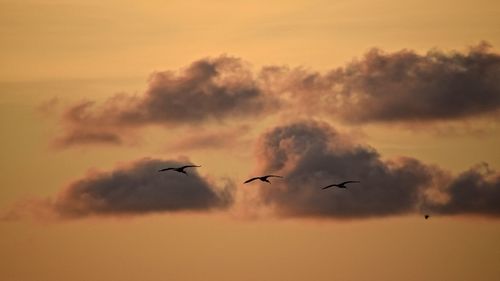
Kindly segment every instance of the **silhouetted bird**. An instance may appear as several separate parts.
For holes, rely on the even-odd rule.
[[[347,181],[337,184],[332,184],[322,188],[322,189],[326,189],[331,187],[346,188],[348,188],[344,185],[350,183],[358,183],[361,181]]]
[[[187,175],[187,172],[183,169],[194,167],[200,167],[202,166],[190,165],[185,165],[187,166],[177,167],[178,168],[173,167],[165,168],[158,171],[159,172],[172,170],[181,173],[185,173],[183,174]]]
[[[271,182],[267,179],[270,177],[274,177],[283,178],[282,176],[271,175],[267,175],[265,176],[255,177],[247,180],[243,183],[245,184],[258,179],[264,182],[270,183]]]
[[[427,214],[423,217],[426,219],[427,219],[431,216]]]

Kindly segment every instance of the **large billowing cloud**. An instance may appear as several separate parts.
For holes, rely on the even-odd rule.
[[[500,217],[500,173],[493,171],[484,163],[458,175],[454,175],[436,166],[428,165],[412,158],[382,159],[375,149],[356,142],[352,137],[340,133],[326,123],[310,120],[292,123],[272,128],[258,139],[256,149],[257,168],[255,174],[271,174],[283,175],[284,179],[272,178],[272,184],[256,182],[245,186],[238,195],[243,195],[256,191],[258,197],[249,197],[253,205],[243,205],[249,201],[239,201],[239,207],[258,209],[263,205],[280,216],[348,219],[389,216],[415,213],[437,215],[473,215]],[[105,215],[128,215],[163,212],[223,210],[233,206],[235,191],[232,181],[216,184],[214,180],[200,176],[195,169],[190,169],[188,176],[171,171],[162,173],[157,172],[159,168],[183,165],[190,162],[143,159],[116,168],[108,172],[92,172],[65,187],[55,199],[35,200],[23,202],[6,215],[4,219],[11,219],[34,211],[38,214],[68,218]],[[347,180],[356,180],[361,182],[350,184],[346,190],[334,187],[323,190],[322,187]]]
[[[124,142],[124,136],[130,137],[130,129],[156,124],[171,126],[205,124],[209,121],[237,120],[246,119],[254,121],[257,114],[265,113],[278,113],[294,115],[303,112],[319,117],[328,117],[351,123],[383,122],[418,123],[447,120],[459,120],[480,116],[498,116],[500,99],[500,55],[491,51],[486,42],[462,52],[446,52],[432,50],[423,55],[407,50],[389,53],[374,48],[359,60],[355,60],[342,67],[332,69],[323,74],[305,69],[276,66],[267,66],[254,74],[248,65],[239,59],[224,56],[196,61],[179,73],[168,71],[153,74],[147,90],[141,95],[117,95],[102,103],[84,101],[67,108],[62,118],[64,133],[56,140],[56,144],[63,147],[82,144],[97,143],[120,144]]]
[[[393,215],[426,211],[445,214],[458,213],[471,213],[500,215],[499,209],[500,179],[499,175],[491,181],[473,170],[455,178],[437,167],[426,165],[413,158],[400,158],[392,160],[383,160],[373,148],[355,143],[340,134],[326,124],[313,121],[295,123],[275,128],[267,133],[260,139],[258,147],[259,172],[278,174],[284,176],[284,180],[276,179],[271,185],[261,184],[258,194],[264,203],[274,208],[278,214],[286,216],[302,216],[344,218],[357,218]],[[322,190],[321,187],[347,180],[358,180],[362,183],[353,183],[346,189],[333,188]]]
[[[186,163],[149,159],[143,159],[115,169],[109,172],[96,172],[90,173],[81,179],[69,184],[48,206],[60,217],[80,217],[92,215],[129,215],[156,212],[199,211],[205,211],[213,209],[222,209],[228,207],[232,204],[232,184],[228,183],[222,187],[216,187],[213,181],[201,177],[195,169],[188,169],[188,176],[175,172],[157,172],[160,168],[186,165]]]
[[[65,133],[57,139],[56,144],[63,146],[90,143],[104,143],[117,144],[122,142],[122,137],[133,128],[155,124],[172,126],[202,124],[208,121],[221,121],[225,119],[237,119],[247,116],[255,116],[277,106],[277,100],[263,93],[248,66],[239,59],[223,56],[212,59],[203,59],[193,63],[179,74],[169,71],[154,73],[150,80],[148,88],[143,95],[132,95],[118,94],[101,104],[90,101],[84,101],[66,109],[62,119]]]
[[[400,122],[452,120],[489,114],[498,114],[500,107],[500,55],[489,51],[489,45],[482,43],[465,53],[455,52],[447,53],[435,50],[423,55],[407,50],[391,53],[387,53],[377,49],[372,49],[361,60],[355,60],[343,67],[335,69],[323,75],[298,69],[291,70],[286,68],[269,67],[262,73],[265,80],[281,86],[272,86],[279,90],[288,93],[311,112],[321,110],[344,121],[357,123],[370,122]]]
[[[276,180],[271,186],[265,186],[259,190],[264,201],[277,207],[278,212],[286,215],[301,216],[362,217],[389,215],[412,212],[419,201],[421,187],[429,185],[432,181],[434,171],[413,159],[401,159],[391,162],[384,162],[374,149],[350,143],[326,124],[313,122],[302,122],[276,128],[266,134],[260,141],[259,152],[262,170],[283,175],[285,179],[281,182]],[[324,191],[321,187],[334,183],[338,183],[346,180],[360,180],[361,184],[354,184],[347,190],[331,188]]]

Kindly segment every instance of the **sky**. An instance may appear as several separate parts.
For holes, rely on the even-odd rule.
[[[0,1],[0,248],[0,279],[17,281],[46,280],[496,280],[500,277],[500,150],[498,144],[500,137],[500,4],[494,1],[141,1]],[[202,166],[187,169],[188,176],[171,171],[159,173],[158,169],[193,164]],[[267,174],[284,176],[265,182],[243,183],[246,179]],[[359,180],[346,189],[321,187],[348,180]]]

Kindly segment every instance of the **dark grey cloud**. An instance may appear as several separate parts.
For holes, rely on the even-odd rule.
[[[173,127],[186,125],[199,126],[212,122],[243,121],[254,121],[263,114],[278,114],[296,116],[304,113],[310,116],[339,120],[349,123],[367,123],[374,122],[414,124],[427,124],[439,121],[458,121],[481,116],[498,117],[500,110],[500,55],[492,51],[488,43],[482,43],[463,52],[448,52],[432,50],[422,55],[410,50],[391,52],[373,49],[360,58],[340,67],[321,73],[301,68],[293,68],[278,66],[266,66],[256,73],[241,59],[224,56],[196,61],[180,72],[169,71],[153,73],[146,91],[140,95],[118,94],[102,103],[83,101],[66,108],[61,120],[63,130],[55,143],[60,147],[93,143],[124,144],[135,129],[151,125],[163,125]]]
[[[392,160],[383,160],[373,148],[353,142],[324,123],[305,121],[277,127],[268,132],[260,139],[257,151],[259,172],[278,174],[284,176],[283,181],[277,180],[270,185],[263,183],[259,189],[259,196],[264,203],[274,208],[280,215],[289,216],[347,218],[359,218],[394,215],[427,211],[440,214],[467,213],[489,214],[498,215],[500,194],[499,173],[493,181],[487,181],[484,176],[472,170],[454,178],[447,172],[435,166],[426,165],[413,158],[399,158]],[[332,188],[322,191],[321,187],[346,180],[358,180],[362,183],[350,185],[347,189]],[[450,199],[439,202],[438,198],[432,198],[432,194],[442,193]]]
[[[490,170],[487,164],[482,164],[460,174],[449,183],[445,189],[447,200],[444,204],[427,204],[426,209],[433,213],[451,215],[458,215],[462,214],[479,215],[498,217],[500,216],[500,173]]]
[[[98,142],[112,142],[119,143],[120,140],[115,141],[112,136],[119,138],[134,128],[155,124],[160,125],[174,126],[185,125],[197,125],[212,121],[218,122],[227,119],[237,119],[250,116],[254,117],[268,110],[277,106],[277,99],[267,95],[260,89],[248,65],[236,58],[222,56],[212,59],[204,59],[195,62],[179,73],[168,71],[155,73],[151,76],[148,88],[143,95],[134,95],[118,94],[101,104],[90,101],[83,101],[66,109],[62,117],[64,132],[59,141],[60,144],[75,145],[81,140],[81,143]]]
[[[390,162],[381,160],[377,152],[372,148],[351,143],[326,124],[314,122],[302,122],[276,128],[269,132],[262,138],[259,146],[260,162],[263,171],[282,175],[286,178],[282,182],[276,181],[270,186],[265,186],[260,190],[263,201],[276,207],[279,213],[292,216],[317,216],[345,218],[380,216],[413,212],[421,196],[421,189],[432,181],[434,171],[414,159],[404,158]],[[321,187],[346,180],[360,180],[361,184],[354,184],[347,190],[331,188],[323,191]]]
[[[109,172],[94,172],[68,185],[56,198],[50,205],[57,215],[64,217],[80,217],[94,215],[129,215],[156,212],[203,211],[227,208],[232,204],[232,184],[228,183],[223,187],[217,188],[214,183],[200,176],[194,168],[189,170],[189,176],[175,172],[156,172],[161,168],[171,166],[179,166],[187,164],[174,161],[170,161],[150,159],[143,159],[121,167]]]
[[[390,53],[377,49],[373,49],[364,55],[361,59],[352,61],[343,67],[337,68],[323,74],[298,68],[294,69],[273,66],[265,68],[261,74],[262,80],[269,84],[270,88],[290,95],[298,108],[311,112],[326,112],[332,116],[348,122],[358,123],[373,122],[423,122],[445,120],[457,120],[472,117],[498,113],[500,106],[500,55],[490,51],[490,46],[486,43],[482,43],[464,52],[447,52],[432,50],[423,55],[407,50]]]

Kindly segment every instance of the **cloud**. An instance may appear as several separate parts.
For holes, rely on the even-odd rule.
[[[195,169],[189,169],[188,176],[175,172],[158,172],[159,168],[184,165],[189,162],[181,163],[177,161],[149,159],[143,159],[118,167],[110,172],[90,172],[84,177],[71,183],[60,192],[54,199],[32,200],[20,205],[6,217],[13,218],[29,209],[45,209],[45,214],[49,209],[55,217],[66,218],[74,218],[90,216],[111,215],[134,215],[158,212],[203,211],[228,208],[232,204],[233,184],[227,180],[222,187],[217,187],[214,181],[200,176]]]
[[[167,71],[154,73],[145,92],[140,95],[117,94],[104,102],[84,101],[67,107],[61,118],[63,132],[55,142],[60,147],[94,143],[122,144],[135,129],[151,125],[174,127],[189,125],[201,126],[211,122],[224,122],[228,120],[253,120],[261,114],[279,114],[293,116],[304,114],[318,118],[328,118],[356,124],[372,122],[426,124],[438,121],[458,121],[481,116],[498,116],[500,103],[500,55],[491,51],[491,47],[484,42],[463,52],[447,52],[432,50],[422,55],[410,50],[403,50],[391,53],[373,48],[361,58],[324,73],[316,72],[299,67],[267,66],[256,72],[252,71],[248,64],[237,58],[226,56],[197,60],[180,72]]]
[[[480,215],[500,217],[500,174],[490,169],[487,164],[484,163],[464,172],[459,175],[448,184],[445,189],[447,200],[441,204],[427,204],[426,209],[433,213],[449,215],[458,215],[463,214]]]
[[[93,101],[83,101],[67,108],[61,119],[64,129],[64,133],[59,139],[59,144],[64,145],[86,144],[92,142],[121,143],[120,137],[133,129],[150,125],[166,125],[170,127],[185,125],[200,125],[211,121],[220,122],[226,119],[239,119],[246,116],[254,117],[278,105],[275,99],[266,95],[258,86],[248,65],[236,58],[221,56],[213,59],[204,59],[194,62],[185,69],[179,73],[168,71],[154,73],[151,77],[148,88],[143,95],[134,95],[118,94],[104,102],[99,104]]]
[[[75,218],[90,216],[121,215],[133,215],[162,212],[225,210],[231,209],[249,214],[277,214],[284,217],[294,217],[354,219],[400,215],[415,213],[437,215],[475,215],[500,218],[500,173],[489,168],[487,164],[478,165],[456,176],[437,166],[429,165],[407,156],[387,160],[382,158],[375,149],[337,131],[325,122],[306,120],[275,127],[266,132],[258,139],[255,152],[257,163],[254,175],[271,173],[284,176],[284,179],[273,179],[271,184],[256,182],[243,188],[236,194],[233,181],[217,182],[210,178],[200,176],[197,169],[189,169],[189,176],[172,172],[158,173],[158,169],[169,166],[180,166],[191,162],[167,160],[144,159],[121,165],[110,171],[94,171],[68,185],[54,198],[21,201],[1,217],[10,220],[34,214],[38,217]],[[323,191],[322,187],[346,180],[357,180],[361,182],[349,185],[347,189],[331,188]]]
[[[314,121],[302,121],[274,128],[262,136],[257,147],[258,171],[263,174],[270,173],[284,176],[284,180],[274,180],[272,185],[260,184],[259,196],[263,203],[275,210],[279,215],[297,217],[356,218],[376,217],[430,211],[441,214],[464,213],[471,213],[499,215],[497,204],[500,197],[499,173],[493,181],[488,181],[477,170],[472,170],[456,177],[438,167],[424,164],[413,158],[402,157],[390,160],[383,160],[375,149],[352,141],[336,131],[327,124]],[[358,180],[362,182],[349,185],[347,189],[334,188],[322,190],[321,187],[347,180]],[[443,196],[448,199],[442,200]]]
[[[414,211],[420,196],[420,188],[429,184],[435,172],[414,159],[404,158],[389,162],[382,161],[374,149],[351,143],[327,124],[310,121],[306,121],[275,128],[263,136],[259,145],[259,161],[263,171],[282,175],[286,178],[281,182],[275,181],[272,186],[266,186],[260,190],[262,199],[267,203],[277,208],[278,213],[289,216],[319,216],[345,218],[379,216],[407,213]],[[321,187],[346,180],[360,180],[361,184],[354,184],[347,190],[336,189],[322,190]]]
[[[78,145],[87,144],[92,144],[96,143],[103,144],[117,145],[122,144],[123,140],[118,134],[112,132],[102,131],[98,129],[96,130],[89,129],[82,131],[76,130],[71,132],[66,135],[61,137],[54,140],[53,145],[58,148],[64,148]]]
[[[261,74],[262,80],[267,82],[273,90],[287,93],[294,104],[307,112],[324,112],[333,117],[351,123],[384,122],[424,122],[446,120],[457,120],[490,114],[498,114],[500,104],[500,54],[490,52],[490,45],[483,42],[464,53],[458,52],[448,53],[433,49],[423,56],[409,50],[388,53],[378,49],[373,49],[364,55],[362,59],[352,61],[343,67],[337,68],[323,74],[298,68],[294,69],[273,66],[265,68]]]

